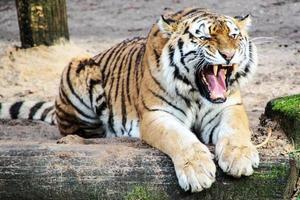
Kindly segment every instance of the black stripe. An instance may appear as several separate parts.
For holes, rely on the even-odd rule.
[[[186,97],[179,93],[177,86],[175,89],[176,94],[183,99],[189,109],[191,106],[191,101]]]
[[[199,19],[199,17],[195,17],[192,21],[192,23]]]
[[[163,88],[161,84],[159,82],[153,75],[150,68],[148,68],[150,75],[153,80],[163,92],[167,93],[165,89],[166,88]]]
[[[89,83],[89,87],[88,91],[89,93],[90,105],[92,109],[93,107],[93,90],[95,86],[96,85],[101,83],[101,82],[100,80],[90,79]],[[98,95],[97,99],[99,97]]]
[[[70,77],[71,66],[69,66],[67,72],[66,76],[67,82],[67,84],[72,94],[87,108],[89,109],[92,107],[90,107],[84,102],[82,98],[79,97],[79,96],[75,91],[71,82]]]
[[[107,65],[106,64],[109,60],[111,56],[114,52],[116,48],[117,47],[113,47],[111,48],[104,53],[103,57],[101,57],[98,63],[99,67],[100,65],[101,71],[102,79],[104,79],[105,70],[107,69]],[[103,60],[106,56],[109,52],[108,58],[105,60],[105,63],[104,66],[102,62]]]
[[[80,60],[76,70],[76,74],[79,75],[82,70],[85,70],[86,67],[90,67],[95,64],[94,60],[90,59],[86,59],[84,60]]]
[[[117,76],[117,82],[115,96],[115,102],[117,99],[119,89],[119,85],[121,74],[124,64],[124,61],[126,65],[127,63],[131,52],[134,48],[132,47],[128,47],[126,48],[131,48],[128,54],[127,52],[122,58],[122,60],[120,64]],[[125,80],[124,79],[124,75],[122,78],[122,80]],[[128,66],[125,66],[125,67],[126,68]],[[124,83],[124,81],[123,81],[123,85]]]
[[[29,114],[28,119],[33,119],[33,118],[36,113],[45,103],[46,102],[39,102],[35,104],[30,110]]]
[[[123,43],[125,42],[121,43],[114,47],[110,53],[103,66],[104,67],[101,72],[102,73],[103,83],[103,87],[105,87],[107,83],[110,73],[111,69],[111,62],[114,62],[115,58],[114,60],[115,55],[118,55],[122,48],[124,47],[125,43]],[[106,69],[109,69],[108,74],[105,75]]]
[[[213,138],[214,132],[219,125],[220,125],[221,121],[222,120],[219,120],[212,129],[210,133],[209,139],[209,143],[213,143]]]
[[[185,57],[191,54],[196,54],[197,52],[193,50],[191,51],[187,52],[189,53],[184,54]]]
[[[99,94],[95,100],[97,104],[98,102],[98,101],[102,99],[103,98],[103,94]]]
[[[189,33],[189,27],[188,25],[185,29],[183,34],[185,34]]]
[[[104,82],[103,87],[105,87],[107,83],[109,78],[110,78],[110,76],[111,72],[113,77],[113,75],[115,70],[118,64],[118,62],[122,54],[122,52],[120,51],[122,51],[128,47],[129,46],[125,45],[126,43],[122,44],[121,42],[120,47],[115,53],[111,60],[112,60],[110,64],[108,64],[110,65],[105,67],[109,69],[108,73],[104,76],[103,75],[104,79]],[[114,84],[113,82],[112,84]]]
[[[174,76],[174,78],[179,80],[186,84],[187,85],[188,85],[192,86],[191,82],[184,76],[180,75],[178,67],[175,67]]]
[[[98,106],[96,106],[96,113],[99,118],[101,116],[103,111],[107,108],[107,104],[105,100]]]
[[[186,116],[186,113],[181,109],[174,105],[163,97],[156,93],[150,89],[148,90],[156,97],[160,99],[166,103],[170,106],[179,111],[184,115]]]
[[[154,55],[155,55],[156,65],[158,67],[160,67],[160,56],[158,52],[157,53],[156,49],[153,49]]]
[[[179,15],[181,15],[184,11],[185,10],[181,10],[171,15],[173,18],[174,18]]]
[[[234,106],[239,106],[243,104],[241,103],[236,103],[238,104],[230,105],[222,109],[216,114],[215,115],[214,117],[213,117],[207,122],[203,128],[201,128],[201,133],[205,128],[208,124],[209,124],[215,119],[218,117],[219,117],[220,113],[221,115],[223,111],[228,108]],[[201,121],[201,124],[203,122],[203,118]],[[202,126],[202,124],[200,125]]]
[[[132,63],[134,59],[133,60],[134,56],[134,55],[137,51],[136,50],[138,49],[133,49],[131,53],[130,51],[130,57],[128,65],[127,78],[126,88],[127,98],[130,105],[131,105],[131,100],[129,88],[130,88],[130,82],[131,70],[133,63]]]
[[[222,120],[218,120],[218,121],[211,130],[210,132],[209,139],[209,143],[213,143],[213,136],[214,132],[219,125],[220,125],[221,121]],[[208,124],[212,122],[214,118],[215,119],[217,117],[219,117],[219,114],[223,114],[223,111],[227,108],[229,108],[227,107],[223,109],[216,115],[216,116],[212,118],[212,121],[211,119],[209,123],[208,121]],[[229,106],[229,107],[233,106],[241,105],[243,104],[239,103],[234,105]]]
[[[153,35],[155,38],[158,34],[160,30],[158,28],[153,34]]]
[[[65,121],[65,122],[73,124],[83,123],[85,124],[90,122],[88,122],[82,121],[82,120],[78,118],[74,115],[69,113],[64,110],[57,104],[55,106],[55,114],[57,115],[57,119],[60,121]],[[44,116],[42,117],[45,118],[47,114],[47,113],[51,111],[50,107],[46,109],[48,110],[47,111],[45,110],[46,112]],[[62,114],[62,115],[60,114],[61,112]]]
[[[63,89],[61,89],[61,94],[64,100],[65,99],[67,102],[67,104],[71,105],[78,113],[86,118],[94,120],[98,119],[96,117],[92,117],[88,115],[81,110],[71,102],[71,101],[65,93]]]
[[[234,78],[229,81],[229,85],[231,85],[236,81],[240,81],[237,79],[240,79],[242,77],[246,77],[247,75],[250,71],[250,61],[251,63],[253,58],[252,45],[250,41],[249,44],[249,55],[250,53],[249,58],[250,56],[249,61],[246,65],[244,71],[237,72],[234,77]]]
[[[69,104],[63,96],[62,93],[62,87],[60,87],[59,90],[59,98],[62,102],[63,104],[68,105]]]
[[[107,100],[109,111],[108,126],[111,131],[116,135],[116,132],[114,128],[114,123],[113,112],[113,108],[111,102],[111,91],[113,86],[114,78],[113,76],[111,80],[112,84],[110,84],[110,88],[108,92],[108,96]]]
[[[186,16],[192,14],[198,11],[201,11],[197,8],[193,8],[195,9],[192,9],[188,12],[183,15],[184,18]]]
[[[201,128],[202,126],[202,124],[207,115],[212,111],[212,109],[208,109],[205,113],[201,119],[200,126]]]
[[[101,123],[100,121],[97,123],[93,123],[93,124],[87,121],[85,121],[79,118],[72,114],[68,113],[64,110],[57,104],[56,103],[55,110],[56,108],[55,113],[57,117],[57,120],[62,123],[60,123],[58,124],[64,123],[63,122],[71,124],[72,126],[76,125],[80,125],[80,127],[97,127],[102,124]],[[51,111],[51,109],[48,110]],[[45,116],[46,117],[47,113]]]
[[[54,110],[54,106],[49,106],[51,107],[46,108],[43,112],[41,116],[41,120],[44,121],[50,111]]]
[[[128,136],[131,137],[131,133],[133,124],[133,121],[131,119],[130,126],[128,133]]]
[[[170,61],[170,66],[174,67],[174,78],[179,80],[188,85],[192,86],[192,85],[188,79],[184,76],[180,75],[178,66],[173,62],[174,52],[174,48],[173,50],[171,46],[169,46],[169,58],[171,62]]]
[[[110,108],[109,111],[109,117],[108,122],[109,128],[113,133],[114,134],[116,135],[116,132],[114,128],[114,121],[112,108]]]
[[[96,65],[100,65],[100,64],[106,55],[110,52],[112,48],[110,49],[109,49],[104,52],[102,52],[92,58],[94,61]]]
[[[122,83],[121,99],[121,106],[122,120],[122,124],[125,130],[126,130],[127,114],[125,101],[124,86],[124,77]]]
[[[139,80],[138,79],[139,73],[138,73],[140,68],[144,66],[142,65],[140,65],[143,55],[145,47],[146,46],[142,45],[137,56],[135,64],[135,71],[134,69],[135,74],[136,86],[137,94],[139,94],[140,86]]]
[[[181,58],[180,59],[181,64],[183,65],[187,72],[188,73],[189,73],[189,69],[187,68],[184,60],[183,45],[184,43],[182,39],[180,38],[177,43],[178,45],[178,46],[180,53]],[[173,62],[173,57],[172,60]]]
[[[12,120],[13,119],[17,119],[19,114],[20,109],[22,105],[24,102],[25,101],[20,101],[16,102],[11,106],[9,112]]]
[[[159,111],[157,112],[163,112],[167,113],[171,115],[177,119],[184,124],[184,122],[176,116],[174,115],[170,112],[166,110],[160,109],[152,109],[147,106],[143,98],[142,96],[142,103],[144,107],[145,109],[146,107],[146,110],[153,112]]]
[[[213,117],[207,122],[203,128],[201,128],[201,132],[205,129],[208,124],[209,124],[218,117],[219,117],[219,115],[226,109],[224,108],[221,110]]]

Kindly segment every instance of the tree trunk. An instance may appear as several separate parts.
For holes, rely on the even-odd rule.
[[[67,21],[66,0],[16,0],[16,4],[19,24],[20,34],[21,43],[23,48],[27,48],[39,45],[45,45],[49,46],[54,44],[57,42],[69,39],[68,25]]]
[[[289,199],[298,176],[298,172],[295,162],[286,158],[262,158],[261,165],[252,176],[235,179],[226,175],[218,169],[216,181],[211,188],[202,192],[193,194],[182,191],[179,187],[171,160],[164,154],[144,144],[138,140],[120,139],[99,139],[91,144],[57,144],[53,142],[23,142],[10,140],[0,141],[0,199],[100,199],[190,199],[204,199],[208,200],[219,199]]]

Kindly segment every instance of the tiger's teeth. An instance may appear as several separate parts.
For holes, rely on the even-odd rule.
[[[233,64],[233,71],[237,71],[238,65],[237,64]]]
[[[213,65],[213,71],[215,76],[217,76],[218,69],[218,65]]]
[[[229,96],[230,92],[231,92],[229,88],[226,93],[226,96]]]

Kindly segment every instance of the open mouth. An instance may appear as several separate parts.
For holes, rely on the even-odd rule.
[[[228,86],[228,81],[233,71],[237,66],[236,64],[232,65],[209,65],[202,69],[197,71],[196,74],[196,82],[199,90],[202,95],[204,96],[210,101],[214,103],[221,103],[225,102],[229,93]]]

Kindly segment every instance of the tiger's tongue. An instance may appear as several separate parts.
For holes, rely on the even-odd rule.
[[[208,84],[208,88],[210,92],[210,98],[212,99],[216,99],[220,98],[222,99],[226,99],[226,91],[227,89],[225,81],[225,69],[220,69],[215,77],[213,70],[210,70],[205,73],[205,77]]]

